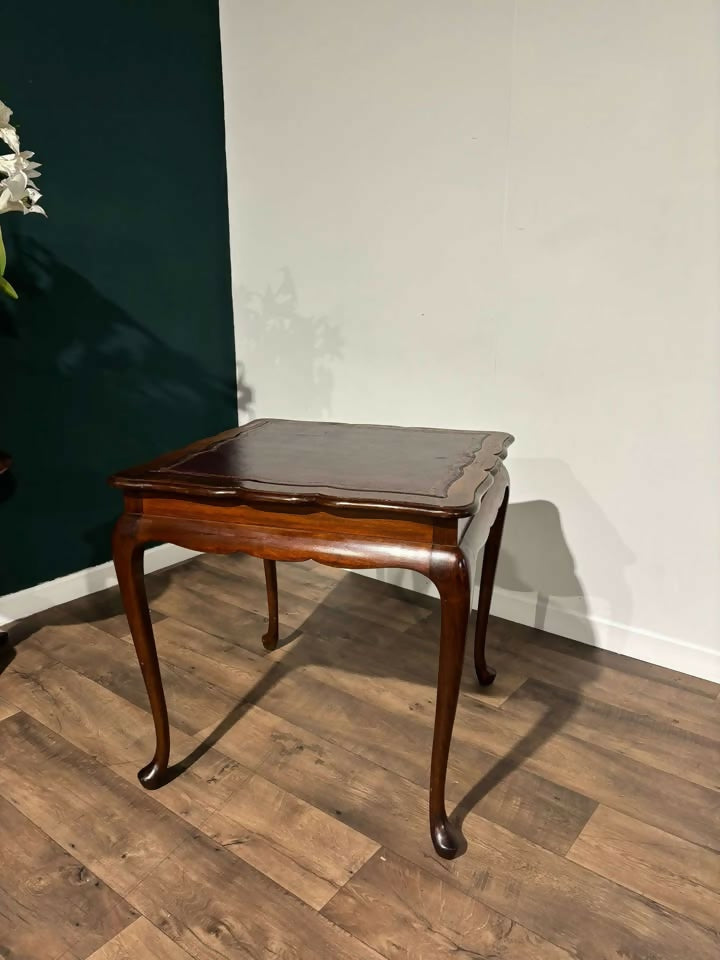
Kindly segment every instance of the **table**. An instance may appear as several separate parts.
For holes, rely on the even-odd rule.
[[[167,779],[170,744],[168,717],[143,575],[143,552],[149,543],[162,541],[205,552],[244,552],[264,560],[270,623],[261,641],[269,651],[278,643],[278,597],[276,561],[314,561],[344,568],[401,567],[422,573],[434,583],[440,595],[441,623],[435,721],[430,768],[429,813],[431,838],[438,855],[450,859],[459,853],[460,839],[445,810],[446,769],[459,691],[470,603],[472,557],[466,557],[465,542],[485,542],[474,649],[476,674],[480,685],[492,684],[495,674],[485,661],[485,636],[509,488],[503,461],[513,437],[504,433],[262,419],[203,440],[142,466],[116,473],[109,481],[124,494],[124,510],[113,532],[113,555],[122,598],[150,703],[156,735],[155,756],[138,774],[142,786],[153,790]],[[481,537],[468,538],[468,531],[481,528]]]

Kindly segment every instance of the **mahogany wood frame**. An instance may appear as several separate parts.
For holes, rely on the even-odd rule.
[[[334,567],[359,568],[399,567],[416,571],[428,577],[439,590],[441,605],[441,628],[435,721],[431,760],[429,807],[430,833],[437,854],[451,860],[460,850],[459,836],[448,820],[445,805],[446,770],[459,692],[470,603],[471,578],[465,556],[459,545],[457,520],[423,516],[395,518],[380,510],[314,509],[302,506],[266,507],[200,497],[125,493],[125,510],[113,532],[113,555],[121,593],[151,707],[156,736],[155,756],[138,774],[141,784],[150,790],[163,785],[167,776],[170,746],[169,721],[143,576],[143,551],[152,542],[170,542],[194,550],[219,553],[243,552],[264,560],[270,621],[262,642],[271,651],[278,643],[278,599],[276,561],[314,560]],[[485,662],[485,643],[491,597],[509,492],[507,488],[485,545],[474,646],[475,668],[480,685],[492,684],[496,674]]]

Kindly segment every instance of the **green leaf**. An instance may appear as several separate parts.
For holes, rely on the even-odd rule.
[[[1,228],[0,230],[0,276],[1,278],[4,274],[6,266],[6,252],[3,241]]]
[[[0,276],[0,291],[4,292],[11,298],[16,300],[18,299],[18,295],[14,289],[8,281],[4,277]]]

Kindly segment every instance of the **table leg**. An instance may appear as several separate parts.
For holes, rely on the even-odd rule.
[[[502,502],[490,531],[484,550],[480,584],[474,647],[475,668],[478,681],[483,687],[493,683],[497,672],[486,664],[485,654],[486,636],[493,588],[509,494],[509,487],[505,492]]]
[[[274,650],[277,646],[279,634],[278,596],[276,562],[272,560],[263,560],[264,564],[268,605],[269,626],[267,631],[262,638],[263,646],[268,650]]]
[[[152,761],[138,772],[138,778],[144,787],[151,789],[161,786],[165,779],[169,757],[169,723],[152,625],[144,582],[143,555],[146,544],[137,539],[135,534],[136,524],[132,518],[123,515],[118,522],[113,533],[113,557],[122,599],[149,699],[156,733],[156,749]]]
[[[470,585],[466,562],[459,552],[449,558],[440,576],[431,577],[439,588],[441,603],[441,630],[435,723],[431,764],[429,813],[431,837],[437,854],[447,859],[455,858],[459,850],[458,838],[448,822],[445,806],[445,789],[448,758],[459,692],[470,603]]]

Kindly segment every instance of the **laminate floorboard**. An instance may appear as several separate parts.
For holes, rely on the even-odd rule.
[[[146,694],[116,589],[33,616],[10,627],[12,646],[0,650],[0,957],[10,960],[307,960],[715,960],[720,954],[720,686],[492,618],[488,656],[500,672],[493,688],[477,689],[468,648],[449,767],[448,800],[468,844],[464,854],[450,864],[434,855],[427,832],[427,784],[437,664],[438,603],[375,580],[310,563],[278,564],[281,646],[269,654],[261,646],[267,611],[262,562],[250,558],[207,555],[146,578],[171,719],[173,780],[157,791],[144,792],[135,775],[151,756],[155,739]]]

